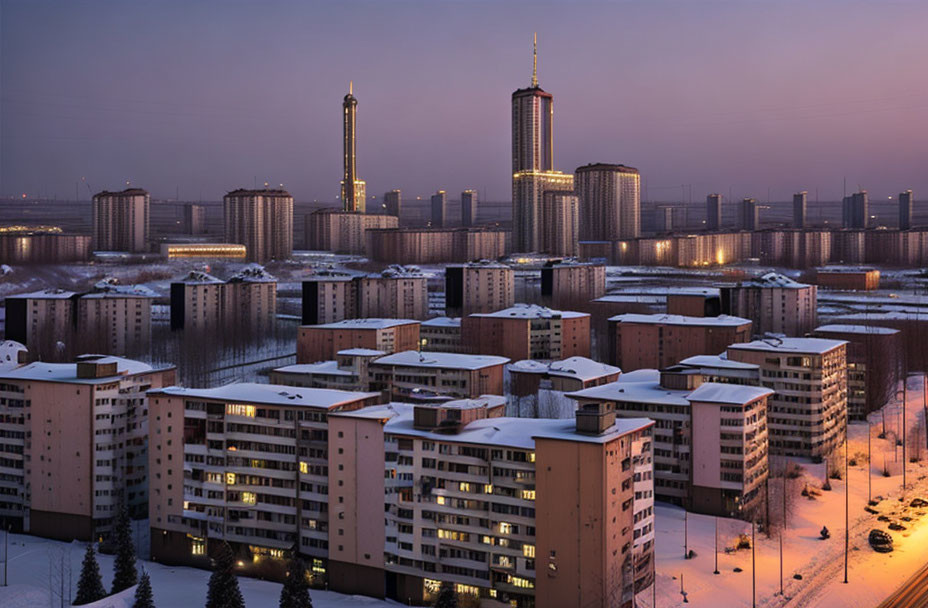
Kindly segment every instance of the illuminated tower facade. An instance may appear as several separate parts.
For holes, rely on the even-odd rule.
[[[571,191],[573,187],[573,176],[553,169],[553,96],[539,87],[537,77],[537,51],[533,56],[533,74],[530,88],[516,90],[512,95],[512,107],[513,237],[512,246],[515,251],[523,252],[542,251],[545,219],[543,200],[545,191]]]
[[[343,178],[341,182],[341,197],[345,211],[365,213],[366,208],[366,182],[357,178],[356,155],[357,142],[356,119],[358,101],[353,95],[353,81],[349,85],[349,91],[343,100],[343,159],[344,167]]]

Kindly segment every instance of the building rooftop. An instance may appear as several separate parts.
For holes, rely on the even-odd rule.
[[[221,284],[223,281],[203,271],[197,270],[192,270],[180,280],[175,282],[179,283],[194,284]]]
[[[613,374],[621,374],[620,368],[609,365],[581,356],[575,356],[563,360],[546,363],[535,360],[523,360],[513,363],[508,367],[512,371],[527,373],[546,373],[557,376],[575,378],[583,381],[590,380]]]
[[[774,394],[773,390],[763,387],[707,382],[702,384],[688,395],[687,399],[691,402],[695,401],[711,403],[744,404],[759,398]]]
[[[77,292],[70,291],[59,289],[46,289],[33,292],[6,296],[7,299],[13,298],[20,299],[67,299],[77,295]]]
[[[836,266],[824,266],[815,269],[817,273],[863,273],[867,272],[878,271],[877,268],[860,266],[843,266],[840,265]]]
[[[305,327],[324,329],[353,329],[370,330],[385,329],[403,325],[414,324],[418,324],[419,321],[408,319],[397,319],[370,318],[366,319],[346,319],[339,321],[325,324],[306,326]]]
[[[758,365],[749,363],[734,361],[729,359],[724,354],[720,355],[698,355],[686,358],[680,362],[680,364],[689,367],[715,368],[722,369],[745,370],[755,370],[760,369]]]
[[[662,295],[638,295],[616,294],[609,294],[593,300],[594,302],[611,303],[629,303],[652,304],[656,305],[666,303],[666,296]]]
[[[339,368],[337,361],[323,361],[318,363],[306,364],[297,364],[279,367],[272,370],[275,372],[290,374],[317,374],[324,375],[355,376],[355,371],[348,369]]]
[[[686,398],[690,391],[669,389],[661,386],[659,380],[631,381],[624,381],[621,377],[618,381],[569,393],[566,397],[575,398],[598,399],[614,401],[631,401],[645,403],[685,406],[690,405]]]
[[[19,366],[19,352],[28,353],[27,348],[21,343],[11,340],[5,340],[0,343],[0,372],[12,369]]]
[[[773,272],[769,272],[759,277],[755,277],[741,281],[740,286],[745,287],[774,288],[803,289],[811,286],[801,283],[781,274]]]
[[[751,323],[749,319],[726,315],[720,315],[716,317],[698,317],[663,313],[649,314],[627,313],[611,317],[608,321],[615,321],[625,323],[650,324],[702,326],[719,326],[736,327]]]
[[[731,350],[741,350],[764,351],[783,353],[794,352],[808,354],[823,354],[847,343],[846,341],[817,338],[779,337],[774,338],[769,337],[750,342],[733,344],[727,347]]]
[[[378,365],[388,365],[406,367],[426,367],[473,370],[507,363],[511,360],[504,357],[484,355],[477,355],[437,352],[422,352],[409,350],[391,354],[380,358],[373,362]]]
[[[141,188],[127,188],[122,191],[109,191],[105,190],[98,193],[94,195],[94,198],[98,197],[107,196],[125,196],[146,195],[150,194],[147,191]]]
[[[421,327],[436,327],[461,328],[461,317],[435,317],[422,322]]]
[[[619,164],[599,163],[591,163],[577,168],[575,172],[596,171],[613,171],[621,173],[636,174],[640,172],[635,168],[634,168]]]
[[[285,196],[289,197],[291,196],[289,192],[281,188],[248,189],[241,188],[228,192],[225,196]]]
[[[507,269],[511,269],[508,265],[493,261],[484,259],[474,261],[464,264],[459,264],[449,265],[448,267],[477,268],[486,268]]]
[[[828,324],[816,328],[814,332],[828,333],[861,334],[881,335],[898,334],[899,330],[891,328],[868,325],[838,324]]]
[[[147,363],[113,356],[104,356],[84,355],[78,358],[79,362],[87,361],[104,364],[116,362],[117,366],[117,375],[97,378],[77,378],[77,362],[65,363],[50,363],[38,361],[0,372],[0,379],[7,380],[22,380],[88,384],[97,384],[111,382],[116,378],[166,370],[171,368],[167,367],[156,369]]]
[[[155,298],[159,295],[145,285],[123,285],[119,284],[118,279],[110,277],[97,282],[94,286],[92,292],[83,295],[83,297],[98,298],[111,296],[116,297],[132,297]]]
[[[310,407],[327,409],[354,402],[360,399],[378,397],[381,393],[369,392],[357,392],[332,389],[297,387],[269,384],[247,383],[234,383],[215,388],[187,388],[175,386],[152,390],[149,394],[186,397],[239,403]]]
[[[367,276],[375,278],[426,278],[422,271],[418,266],[410,265],[403,266],[405,265],[391,264],[379,273],[373,273]]]
[[[535,304],[516,304],[515,306],[490,313],[475,313],[469,316],[475,317],[512,318],[535,319],[560,317],[565,319],[574,318],[589,317],[589,313],[584,313],[572,311],[565,311],[553,310],[546,307]]]
[[[251,264],[230,277],[228,280],[229,283],[243,282],[260,283],[266,283],[277,282],[277,278],[268,273],[263,266],[256,264]]]
[[[352,348],[350,349],[344,349],[337,352],[337,355],[352,356],[382,356],[388,354],[384,351],[376,350],[375,349],[357,348]]]

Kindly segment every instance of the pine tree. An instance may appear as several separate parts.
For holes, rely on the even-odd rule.
[[[452,583],[445,581],[447,582],[442,582],[437,599],[434,605],[434,608],[458,608],[458,600],[456,592]]]
[[[77,606],[91,603],[106,597],[106,592],[103,586],[99,566],[96,559],[93,543],[89,543],[87,547],[83,561],[75,599],[73,605]]]
[[[148,573],[143,571],[138,585],[136,589],[135,601],[132,608],[155,608],[150,580]]]
[[[112,593],[116,593],[135,585],[139,579],[136,568],[136,556],[131,534],[131,526],[126,507],[122,506],[119,511],[113,528],[113,539],[115,547],[114,568],[114,576],[112,586]]]
[[[279,608],[312,608],[312,603],[309,591],[309,585],[306,578],[306,567],[303,561],[296,557],[289,562],[287,577],[282,588],[280,597]]]
[[[222,543],[215,557],[215,563],[213,572],[209,580],[206,608],[245,608],[245,606],[234,571],[234,555],[230,546],[226,543]]]

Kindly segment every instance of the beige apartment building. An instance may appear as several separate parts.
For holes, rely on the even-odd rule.
[[[579,199],[573,191],[544,191],[542,199],[543,229],[542,235],[541,250],[551,255],[566,256],[576,256],[579,252]]]
[[[445,270],[445,286],[446,314],[450,317],[461,317],[475,313],[489,313],[511,307],[515,302],[514,271],[509,266],[484,260],[462,265],[449,266]]]
[[[515,306],[489,313],[475,313],[462,318],[461,335],[464,352],[476,354],[500,355],[514,360],[529,359],[555,360],[576,356],[588,357],[590,353],[590,314],[577,312],[553,310],[537,305],[520,304]]]
[[[720,288],[722,313],[750,319],[753,323],[753,335],[763,336],[768,333],[782,334],[789,336],[802,336],[812,331],[817,325],[817,286],[800,283],[780,274],[771,272],[752,279],[743,281],[733,286],[724,286]]]
[[[665,314],[642,314],[629,313],[609,318],[608,361],[627,372],[642,368],[662,369],[693,355],[722,353],[730,344],[749,341],[751,335],[752,322],[745,318],[722,315],[715,317],[694,317]]]
[[[543,302],[553,308],[570,310],[589,311],[590,302],[605,295],[606,291],[605,282],[605,266],[601,264],[561,262],[546,264],[541,270],[541,294]]]
[[[473,260],[488,259],[497,259],[509,253],[511,232],[492,227],[470,227],[468,228],[410,228],[372,229],[367,232],[367,257],[373,261],[391,264],[420,264],[461,263]]]
[[[277,310],[277,279],[265,271],[262,266],[252,265],[246,267],[225,281],[201,271],[192,271],[181,280],[171,284],[171,329],[197,333],[222,333],[234,328],[236,334],[247,334],[257,335],[269,331],[274,327]]]
[[[818,338],[768,338],[747,343],[731,345],[727,351],[727,358],[732,361],[753,364],[759,367],[761,385],[775,391],[768,408],[768,423],[771,453],[775,455],[804,457],[819,460],[827,457],[845,441],[848,413],[847,390],[847,341]]]
[[[391,353],[419,349],[419,322],[414,320],[373,318],[371,319],[348,319],[338,322],[318,325],[300,326],[297,341],[297,363],[311,363],[334,360],[338,352],[346,349],[361,348]]]
[[[173,384],[175,380],[175,368],[156,368],[141,362],[120,358],[87,355],[72,363],[37,362],[0,369],[0,517],[8,524],[29,534],[67,541],[77,540],[88,541],[108,533],[121,505],[126,504],[132,517],[143,517],[147,511],[149,470],[147,457],[148,417],[147,390]]]
[[[452,583],[465,605],[564,608],[591,606],[631,607],[633,588],[640,592],[651,584],[654,528],[651,462],[651,422],[644,419],[617,421],[614,414],[586,411],[569,420],[504,418],[480,399],[433,405],[389,404],[329,416],[330,508],[329,583],[333,590],[390,598],[416,605],[433,602],[443,581]],[[565,526],[565,521],[592,522],[587,527]]]
[[[760,493],[768,474],[767,410],[773,391],[760,387],[704,382],[702,376],[692,370],[671,368],[662,372],[651,370],[632,373],[615,382],[567,394],[581,406],[598,405],[620,417],[645,417],[653,420],[654,490],[656,498],[684,506],[688,510],[727,517],[738,516],[738,505],[747,512],[761,503]]]
[[[371,362],[369,371],[371,379],[370,390],[382,391],[389,399],[409,402],[432,401],[445,401],[453,399],[469,399],[484,395],[504,395],[504,368],[509,359],[505,357],[405,350],[381,357]]]
[[[620,239],[636,239],[640,234],[640,176],[637,169],[620,165],[598,163],[579,167],[575,172],[575,188],[580,200],[580,239],[587,241],[604,241]]]
[[[508,368],[510,376],[509,393],[516,397],[524,397],[537,395],[542,391],[554,391],[564,393],[577,391],[617,381],[621,373],[619,368],[579,356],[574,356],[562,360],[546,362],[529,359],[520,360],[510,364]]]
[[[333,209],[320,209],[307,215],[305,221],[305,247],[309,250],[361,255],[368,253],[367,234],[369,230],[397,229],[399,224],[399,217],[395,215],[385,215],[369,214]]]
[[[428,317],[428,279],[418,268],[393,265],[380,272],[368,274],[343,271],[328,271],[320,273],[303,282],[302,289],[302,323],[308,325],[330,323],[352,318],[387,318],[424,319]]]
[[[316,388],[323,388],[356,391],[367,391],[370,384],[370,363],[387,354],[383,351],[361,348],[352,348],[339,351],[334,360],[315,363],[289,365],[271,370],[270,379],[271,384]]]
[[[266,188],[256,190],[240,189],[229,192],[224,198],[224,216],[225,242],[245,245],[249,261],[263,263],[272,260],[287,260],[293,255],[293,198],[287,190]]]
[[[378,394],[245,383],[209,389],[165,388],[149,392],[149,512],[152,558],[163,563],[209,568],[214,545],[228,541],[239,559],[239,573],[260,577],[283,578],[285,561],[294,547],[307,558],[310,574],[321,583],[325,580],[330,540],[330,469],[328,417],[336,412],[359,409],[378,402]]]
[[[121,251],[135,253],[149,252],[150,226],[150,194],[141,188],[129,188],[120,192],[103,191],[94,195],[92,202],[92,215],[93,233],[92,246],[95,251]]]
[[[432,352],[453,352],[464,353],[461,335],[461,318],[435,317],[422,322],[420,326],[420,349]]]

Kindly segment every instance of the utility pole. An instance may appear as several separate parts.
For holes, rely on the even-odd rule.
[[[849,492],[850,486],[848,461],[849,445],[847,434],[849,419],[847,409],[845,409],[845,478],[846,485],[845,496],[845,547],[844,570],[844,583],[848,584],[848,562],[849,540]]]
[[[751,527],[752,539],[751,543],[752,553],[752,608],[756,608],[756,554],[755,556],[756,548],[756,530],[754,513],[752,509],[751,518]]]
[[[784,466],[783,474],[782,493],[782,516],[781,529],[779,537],[779,551],[780,573],[780,595],[784,596],[783,583],[783,538],[786,532],[787,520],[787,513],[786,508],[787,502],[786,498],[787,490],[787,480],[786,471]]]
[[[714,518],[715,520],[715,556],[714,554],[715,562],[715,566],[713,574],[717,575],[720,573],[718,567],[718,515]]]
[[[865,416],[868,429],[867,441],[868,453],[867,473],[868,487],[868,505],[872,504],[872,459],[871,454],[872,450],[871,446],[872,438],[871,440],[872,429],[869,418],[869,414]]]
[[[688,559],[688,511],[684,510],[684,559]]]

